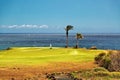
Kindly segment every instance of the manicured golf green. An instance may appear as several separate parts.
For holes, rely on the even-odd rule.
[[[54,47],[51,49],[48,47],[14,47],[8,50],[0,50],[0,66],[7,66],[22,65],[41,65],[46,64],[52,62],[85,62],[94,61],[94,57],[99,53],[104,51],[106,50],[95,50],[81,49],[65,48]]]

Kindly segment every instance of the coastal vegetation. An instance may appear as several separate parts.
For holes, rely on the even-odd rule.
[[[68,45],[68,35],[69,33],[68,32],[73,29],[73,26],[71,25],[67,25],[65,29],[66,33],[66,46],[65,46],[67,49]]]
[[[76,71],[69,73],[65,72],[67,73],[51,73],[46,75],[47,78],[51,80],[119,80],[120,78],[120,73],[118,72],[110,72],[106,69],[102,67],[97,67],[95,68],[94,68],[86,70],[82,70]]]
[[[77,33],[76,36],[76,48],[78,48],[79,47],[78,42],[78,40],[83,38],[83,35],[79,33]]]
[[[120,51],[110,51],[106,54],[107,53],[101,53],[95,57],[95,61],[98,65],[107,69],[110,71],[118,71],[119,73],[120,69]]]

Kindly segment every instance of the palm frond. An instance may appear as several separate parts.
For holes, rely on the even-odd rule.
[[[65,29],[67,31],[74,29],[73,28],[73,26],[71,25],[67,25]]]
[[[79,33],[77,33],[76,36],[77,39],[82,39],[83,37],[83,35]]]

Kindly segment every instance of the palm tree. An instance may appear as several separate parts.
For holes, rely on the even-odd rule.
[[[67,49],[68,45],[68,34],[69,30],[72,30],[73,28],[73,26],[71,25],[67,25],[65,29],[66,33],[66,46],[65,46]]]
[[[76,34],[76,40],[77,38],[76,43],[76,48],[80,47],[78,45],[78,40],[83,38],[83,35],[79,33]]]

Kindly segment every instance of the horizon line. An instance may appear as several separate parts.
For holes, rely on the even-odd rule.
[[[1,34],[66,34],[62,32],[63,33],[29,33],[25,32],[27,33],[0,33]],[[97,32],[99,33],[92,32],[94,33],[90,32],[81,32],[81,34],[120,34],[120,33],[114,33],[116,32],[108,33],[101,33]],[[68,33],[71,34],[77,34],[75,33]]]

